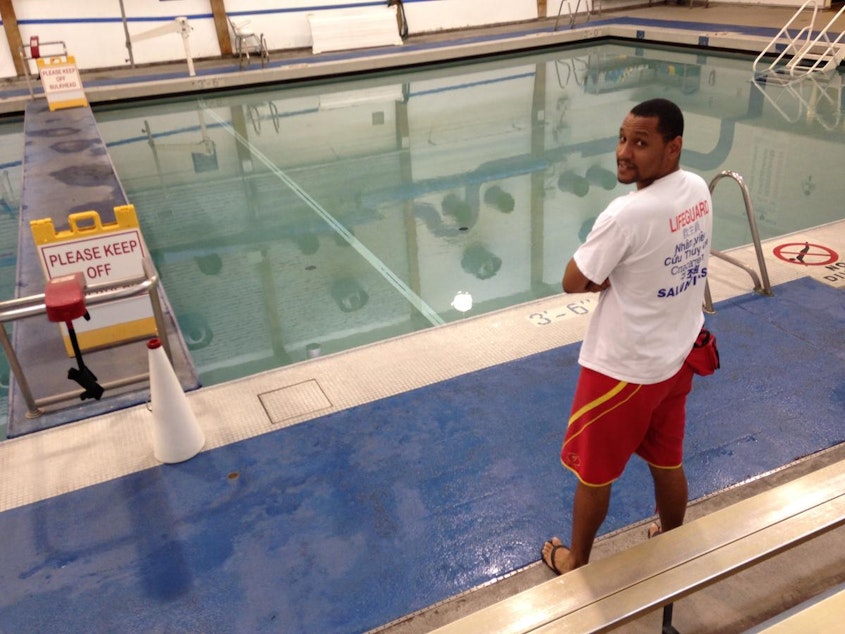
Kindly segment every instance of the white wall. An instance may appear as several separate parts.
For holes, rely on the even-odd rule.
[[[22,41],[28,44],[30,36],[37,35],[42,42],[64,41],[81,70],[129,66],[129,58],[119,0],[89,0],[82,2],[47,0],[14,0],[13,4],[19,24]],[[271,50],[311,47],[311,35],[307,15],[317,11],[331,11],[343,6],[358,5],[371,10],[373,0],[226,0],[227,14],[237,22],[248,22],[251,29],[264,34]],[[530,20],[538,17],[537,0],[510,0],[498,2],[487,0],[405,0],[404,7],[410,34],[414,34]],[[194,58],[217,57],[220,53],[209,0],[123,0],[130,35],[136,36],[156,28],[172,24],[175,17],[186,16],[192,28],[189,44]],[[133,43],[134,60],[137,65],[186,59],[181,36],[176,32]],[[0,77],[15,77],[14,59],[19,51],[9,51],[4,32],[0,36]],[[801,6],[803,0],[734,0],[731,4]],[[616,7],[643,4],[645,0],[607,0]],[[555,0],[548,0],[547,15],[556,16],[559,5]],[[55,54],[61,50],[43,48],[42,55]],[[830,6],[830,0],[820,0],[826,8]]]
[[[22,41],[26,44],[33,35],[39,36],[41,42],[64,41],[81,70],[128,66],[129,58],[119,0],[89,0],[85,2],[58,2],[54,0],[15,0],[13,4],[19,24]],[[264,34],[271,50],[311,47],[311,36],[307,16],[309,12],[334,10],[338,7],[360,4],[365,8],[373,3],[363,0],[227,0],[226,5],[227,14],[239,23],[247,22],[250,29]],[[405,7],[410,33],[416,33],[534,19],[537,15],[536,0],[512,0],[494,3],[487,0],[406,0]],[[170,24],[178,15],[187,17],[192,28],[189,43],[194,59],[219,56],[220,52],[209,0],[123,0],[130,34],[134,36]],[[182,39],[178,32],[151,39],[133,42],[135,65],[186,59]],[[12,56],[3,33],[0,38],[0,77],[16,76]],[[42,47],[42,56],[60,53],[62,49]]]
[[[129,56],[119,2],[115,0],[94,0],[86,2],[56,2],[52,0],[17,0],[14,5],[23,44],[28,44],[31,36],[38,36],[42,44],[41,56],[61,54],[61,46],[44,46],[45,42],[64,42],[70,55],[74,56],[80,69],[129,66]],[[216,56],[220,53],[208,0],[175,0],[164,2],[152,2],[148,0],[123,0],[130,34],[137,35],[155,28],[173,24],[173,17],[188,16],[192,28],[190,44],[194,58]],[[135,63],[140,64],[185,59],[185,53],[181,36],[177,33],[171,33],[157,38],[141,41],[133,45]],[[16,75],[10,59],[0,67],[0,75],[7,77]]]
[[[536,0],[513,0],[493,2],[489,0],[431,0],[413,1],[404,4],[410,33],[420,33],[534,19],[538,17]]]

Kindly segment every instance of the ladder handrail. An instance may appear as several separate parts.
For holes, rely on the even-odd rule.
[[[754,213],[749,190],[742,176],[737,172],[730,170],[723,170],[711,180],[709,187],[711,195],[716,185],[724,178],[729,178],[733,180],[739,185],[742,194],[760,272],[759,278],[754,269],[719,251],[711,248],[712,255],[737,266],[749,273],[754,283],[754,291],[767,296],[773,295]],[[712,298],[710,294],[708,281],[705,285],[705,312],[714,313]]]
[[[763,75],[767,72],[771,71],[780,64],[787,55],[795,56],[794,50],[795,42],[799,40],[803,35],[807,31],[811,32],[810,27],[806,27],[796,34],[791,42],[785,46],[777,56],[764,71],[758,71],[756,66],[761,57],[766,54],[768,49],[764,49],[752,65],[753,74],[755,77]]]
[[[831,19],[812,41],[807,43],[801,50],[797,56],[797,61],[793,59],[793,69],[795,64],[801,61],[806,55],[811,53],[816,46],[818,46],[823,37],[827,45],[824,53],[820,55],[813,65],[809,68],[808,72],[815,70],[824,57],[831,53],[831,51],[835,51],[837,46],[843,38],[845,31],[843,31],[831,42],[827,36],[829,31],[833,24],[845,11],[845,4],[840,9]]]
[[[845,5],[835,14],[821,30],[814,34],[815,19],[818,13],[817,0],[805,0],[804,3],[759,54],[752,64],[752,71],[755,77],[764,76],[769,73],[784,75],[797,79],[819,71],[829,72],[845,58],[845,50],[840,44],[845,36],[845,31],[841,32],[832,41],[829,34],[834,24],[845,12]],[[812,16],[809,25],[805,26],[793,35],[789,30],[792,24],[812,5]],[[783,44],[784,35],[790,38],[775,59],[764,69],[759,71],[758,66],[765,55],[770,54],[778,44]],[[790,56],[789,61],[782,65],[785,56]]]
[[[32,43],[24,43],[19,46],[19,54],[23,67],[28,90],[33,101],[36,97],[32,83],[32,76],[30,72],[29,62],[35,60],[37,66],[37,60],[42,58],[57,57],[67,57],[67,47],[65,42],[61,40],[55,41],[39,42],[38,47],[45,47],[62,46],[62,53],[55,55],[40,55],[33,55]],[[34,76],[38,78],[38,73]]]
[[[757,66],[760,61],[778,41],[779,42],[784,34],[789,34],[788,29],[792,24],[804,11],[808,5],[812,5],[813,15],[809,26],[802,28],[796,36],[792,37],[789,45],[780,54],[770,66],[770,68],[779,61],[785,54],[789,47],[793,44],[807,31],[812,29],[818,9],[816,0],[805,0],[805,2],[797,9],[795,13],[759,54],[752,64],[752,70],[756,73]]]
[[[818,44],[822,37],[826,37],[828,32],[836,21],[845,11],[845,5],[839,9],[839,10],[829,21],[816,37],[809,45],[812,46]],[[832,42],[828,41],[829,44],[834,45],[838,43],[842,39],[844,31]]]
[[[558,28],[563,6],[565,2],[569,11],[569,23],[570,29],[574,28],[578,12],[580,8],[581,0],[577,0],[575,10],[575,12],[572,11],[572,7],[571,0],[561,0],[559,6],[554,28],[555,33],[558,29]],[[590,6],[585,3],[586,9],[586,18],[585,23],[590,20],[591,13]]]

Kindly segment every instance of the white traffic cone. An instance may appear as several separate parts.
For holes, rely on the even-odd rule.
[[[149,366],[151,401],[154,422],[153,435],[154,456],[163,463],[178,463],[194,457],[202,448],[205,443],[205,437],[191,409],[185,394],[158,338],[147,341]]]

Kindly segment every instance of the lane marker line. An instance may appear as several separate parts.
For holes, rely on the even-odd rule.
[[[295,193],[386,279],[395,288],[433,325],[441,325],[446,323],[436,312],[382,261],[305,191],[247,139],[237,132],[229,123],[225,121],[206,105],[204,101],[198,100],[200,107],[240,143],[250,150],[253,157],[257,158],[263,163],[283,182]]]

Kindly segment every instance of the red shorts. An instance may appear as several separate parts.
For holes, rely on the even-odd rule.
[[[692,387],[693,371],[685,364],[677,374],[663,382],[647,385],[640,385],[617,380],[586,368],[581,368],[567,430],[561,453],[562,463],[576,474],[583,484],[598,486],[609,484],[620,477],[631,455],[635,453],[654,466],[664,468],[678,468],[682,464],[686,398]]]

